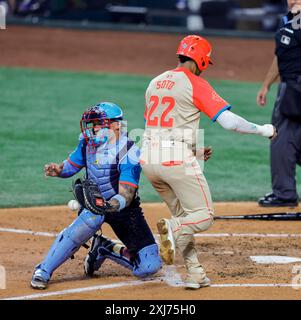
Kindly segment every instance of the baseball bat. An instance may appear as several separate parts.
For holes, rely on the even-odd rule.
[[[215,216],[214,219],[218,220],[239,219],[255,220],[259,220],[288,221],[300,221],[301,219],[301,212],[281,212],[279,213],[258,214],[252,215],[242,215],[222,216]]]

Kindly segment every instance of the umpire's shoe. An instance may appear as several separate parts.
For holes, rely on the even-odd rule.
[[[170,265],[174,263],[175,257],[175,242],[169,220],[163,218],[158,221],[157,226],[158,231],[160,235],[161,241],[160,251],[160,255],[165,264]]]
[[[32,277],[31,283],[31,287],[35,289],[39,289],[41,290],[46,289],[49,281],[49,276],[47,272],[42,269],[38,266],[35,270]]]
[[[264,207],[293,207],[298,206],[298,199],[281,199],[277,197],[272,193],[268,193],[270,194],[267,194],[263,197],[258,200],[258,202],[259,206]]]

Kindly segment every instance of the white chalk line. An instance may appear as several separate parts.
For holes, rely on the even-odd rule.
[[[86,287],[70,289],[58,291],[54,291],[45,293],[28,295],[10,297],[1,299],[0,300],[29,300],[49,297],[52,296],[60,296],[86,292],[102,290],[130,286],[136,286],[144,284],[161,282],[164,278],[161,277],[154,280],[145,281],[137,280],[139,281],[134,281],[120,282],[112,284]],[[283,284],[284,283],[275,284],[271,284],[265,283],[261,284],[251,283],[239,284],[235,283],[233,284],[211,284],[210,288],[219,288],[242,287],[290,287],[296,290],[301,289],[301,285]],[[185,285],[183,283],[176,286],[181,287]]]
[[[11,297],[7,298],[1,299],[0,300],[26,300],[43,298],[53,296],[60,296],[64,295],[80,293],[100,290],[118,288],[128,286],[136,286],[148,283],[152,283],[161,282],[163,278],[158,278],[158,279],[147,281],[138,280],[136,281],[132,281],[120,282],[111,284],[94,286],[79,288],[69,289],[65,290],[48,292],[44,293],[28,295]]]
[[[201,234],[196,234],[193,236],[198,237],[258,237],[267,238],[272,237],[270,238],[279,237],[301,237],[301,234],[286,234],[282,233],[278,234],[258,233],[214,233],[205,234],[199,233]]]
[[[52,237],[56,237],[57,235],[56,233],[42,232],[37,232],[29,230],[16,229],[10,228],[0,228],[0,232],[16,233],[19,234],[28,234],[38,236]]]
[[[206,233],[201,233],[193,235],[196,237],[253,237],[270,238],[285,237],[283,238],[290,237],[297,237],[297,238],[301,237],[301,234],[292,234],[282,233],[278,234],[258,233]],[[22,234],[28,234],[36,236],[55,237],[59,234],[56,233],[42,232],[37,232],[29,230],[16,229],[12,228],[0,228],[0,232],[4,232]],[[156,237],[158,237],[158,234],[155,234]]]

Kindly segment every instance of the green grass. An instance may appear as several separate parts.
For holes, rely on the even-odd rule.
[[[71,179],[63,179],[43,178],[43,165],[49,161],[60,162],[65,159],[77,144],[79,132],[79,122],[82,112],[89,106],[101,100],[113,101],[124,108],[130,130],[136,128],[143,128],[144,92],[150,79],[150,77],[124,75],[34,70],[2,67],[0,71],[0,108],[2,124],[0,128],[0,177],[1,181],[0,198],[0,207],[64,204],[72,197],[70,193]],[[203,117],[201,123],[205,131],[205,144],[214,146],[214,156],[205,166],[205,173],[215,201],[226,200],[254,200],[259,196],[270,190],[270,180],[268,154],[269,142],[261,137],[243,135],[227,132],[216,124],[211,124],[208,118]],[[269,107],[262,109],[255,106],[255,96],[260,84],[228,81],[210,81],[221,95],[233,105],[233,111],[254,122],[269,123],[275,92],[275,87],[271,93]],[[142,175],[140,191],[143,201],[159,201],[158,195]]]

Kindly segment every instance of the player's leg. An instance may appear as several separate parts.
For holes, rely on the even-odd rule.
[[[182,233],[185,234],[193,234],[207,230],[212,225],[213,219],[213,207],[210,190],[205,177],[202,172],[200,166],[196,160],[192,161],[192,162],[180,165],[169,167],[165,167],[161,166],[160,171],[161,178],[169,185],[179,202],[179,206],[181,209],[176,211],[174,219],[172,219],[172,228],[176,238]]]
[[[271,161],[271,165],[272,185],[273,193],[277,198],[283,202],[283,205],[287,205],[296,203],[297,206],[298,196],[296,190],[296,176],[297,150],[294,144],[294,135],[297,130],[293,130],[296,128],[290,128],[290,126],[294,127],[295,123],[291,123],[287,118],[286,126],[282,126],[283,131],[278,129],[279,135],[275,141],[271,141],[270,151]],[[274,205],[272,201],[271,206]]]
[[[154,188],[158,193],[162,199],[167,205],[171,213],[172,217],[176,217],[178,215],[184,215],[185,213],[181,206],[179,201],[170,186],[159,177],[157,171],[159,165],[147,164],[142,165],[143,171],[146,176]],[[158,221],[157,226],[158,231],[160,236],[160,255],[162,259],[166,264],[170,265],[174,263],[175,257],[175,251],[176,249],[174,237],[172,233],[171,224],[170,219],[163,218]]]
[[[144,277],[149,276],[157,272],[161,268],[162,264],[158,251],[158,247],[151,231],[144,217],[141,209],[139,205],[127,208],[119,212],[106,215],[106,221],[112,228],[116,235],[122,242],[124,246],[121,245],[106,239],[110,243],[105,246],[102,239],[95,244],[89,254],[97,253],[97,258],[100,262],[103,259],[108,258],[125,267],[132,270],[134,275],[138,277]],[[94,271],[101,266],[96,264],[95,267],[89,268]]]
[[[191,288],[200,288],[201,284],[204,286],[208,286],[210,283],[203,268],[198,259],[197,252],[195,248],[194,239],[193,234],[189,234],[178,237],[176,245],[178,250],[182,255],[184,259],[185,265],[187,270],[186,287]],[[175,235],[179,234],[178,232],[174,233],[172,231],[172,225],[176,225],[173,222],[174,218],[168,219],[163,218],[159,220],[157,225],[161,240],[160,253],[163,261],[167,264],[173,264],[175,257]],[[175,210],[175,215],[178,214],[178,216],[184,217],[186,215],[184,211],[175,195],[173,191],[169,188],[170,195],[166,198],[166,189],[163,196],[161,194],[165,201],[172,198],[176,199],[177,204],[174,208],[180,208],[179,210]],[[158,192],[162,191],[162,184],[157,190]],[[168,188],[168,185],[165,187]]]
[[[171,221],[178,213],[184,214],[184,211],[181,206],[176,196],[170,186],[163,181],[158,177],[151,176],[149,179],[155,189],[159,194],[162,199],[167,205],[172,215],[171,219],[161,218],[157,223],[157,227],[160,237],[160,255],[162,259],[166,264],[170,265],[174,263],[176,253],[176,249],[175,240],[172,232]]]
[[[128,269],[133,270],[133,264],[127,251],[128,251],[126,247],[121,243],[111,240],[101,235],[94,234],[92,243],[91,248],[85,259],[84,266],[84,270],[86,275],[91,276],[93,275],[95,271],[99,270],[103,263],[107,258]]]
[[[283,99],[287,87],[285,83],[280,83],[272,117],[272,124],[277,128],[278,134],[277,139],[271,140],[270,151],[270,162],[271,168],[272,188],[273,192],[267,194],[258,200],[259,205],[264,207],[281,206],[293,206],[298,204],[298,197],[296,189],[296,164],[298,160],[298,150],[300,143],[299,137],[300,127],[299,123],[292,121],[281,112],[281,104],[286,102]]]
[[[205,178],[197,161],[181,165],[166,167],[162,167],[159,171],[161,178],[165,180],[172,189],[180,204],[181,210],[176,211],[176,217],[170,220],[170,223],[177,247],[182,254],[184,259],[187,272],[186,286],[190,288],[197,288],[209,285],[209,281],[202,266],[199,261],[198,258],[193,235],[195,233],[207,230],[212,225],[213,219],[213,207],[209,188]]]
[[[60,233],[57,237],[44,260],[36,267],[32,277],[31,286],[38,289],[45,289],[50,278],[53,272],[77,251],[80,247],[80,246],[86,242],[98,231],[104,220],[104,217],[100,215],[96,215],[85,209],[84,209],[74,222]]]
[[[162,266],[162,262],[158,250],[158,246],[155,241],[154,237],[144,217],[139,201],[136,199],[131,206],[123,210],[117,215],[112,214],[108,222],[111,226],[117,236],[124,244],[127,248],[134,265],[133,270],[134,275],[141,278],[155,274]]]

